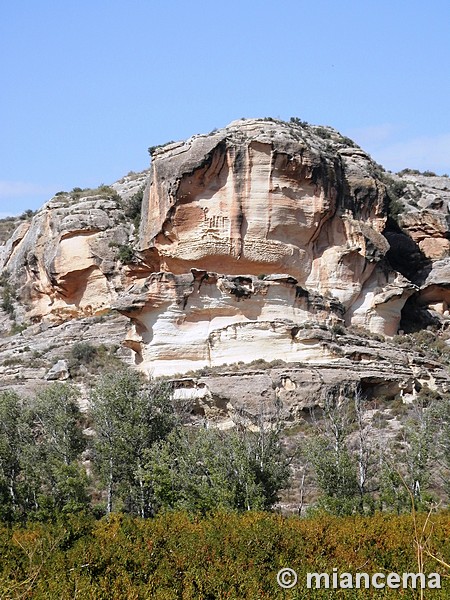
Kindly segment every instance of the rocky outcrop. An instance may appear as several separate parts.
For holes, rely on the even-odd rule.
[[[144,199],[140,241],[141,250],[152,256],[157,270],[181,274],[194,268],[234,275],[287,273],[297,279],[299,284],[336,297],[349,305],[389,246],[381,234],[386,221],[384,187],[376,177],[373,162],[361,149],[349,147],[336,132],[327,130],[328,138],[322,139],[313,128],[303,128],[296,125],[262,120],[238,121],[208,136],[196,136],[184,143],[168,146],[154,156],[151,177]]]
[[[115,307],[132,318],[133,326],[126,343],[137,351],[138,364],[154,373],[173,373],[198,366],[219,364],[234,359],[249,361],[259,357],[279,356],[286,360],[330,360],[331,355],[290,333],[309,321],[331,324],[339,320],[390,336],[398,331],[402,306],[416,288],[390,268],[383,259],[390,246],[382,233],[386,224],[386,190],[375,164],[367,154],[331,129],[265,120],[242,120],[214,133],[167,146],[154,153],[150,178],[144,197],[139,249],[154,273],[116,302]],[[309,299],[315,296],[326,309],[319,311]]]
[[[45,320],[29,326],[17,333],[2,331],[0,337],[0,391],[6,388],[17,392],[24,397],[32,396],[52,380],[76,381],[81,390],[84,406],[87,398],[87,388],[93,376],[88,372],[75,380],[71,363],[73,346],[80,343],[86,344],[93,348],[103,345],[117,363],[115,369],[122,363],[130,366],[133,362],[130,350],[121,346],[129,324],[127,318],[110,312],[106,315],[73,319],[59,323],[53,320]]]
[[[405,260],[415,264],[415,268],[408,273],[411,280],[418,284],[420,288],[416,295],[416,301],[419,306],[428,308],[434,313],[445,319],[449,316],[450,286],[450,178],[446,176],[441,177],[406,172],[398,179],[404,187],[401,200],[404,206],[397,219],[401,230],[394,239],[387,237],[394,249],[396,249],[396,242],[400,240],[403,247],[398,249],[405,254]]]
[[[142,284],[136,284],[114,304],[115,308],[130,318],[133,324],[125,343],[136,352],[138,365],[155,376],[178,373],[207,366],[221,365],[225,362],[251,361],[260,358],[270,361],[277,358],[289,361],[308,360],[313,362],[332,359],[333,355],[307,327],[320,323],[329,326],[342,322],[345,307],[335,299],[310,292],[298,285],[297,280],[288,275],[275,275],[258,278],[254,276],[227,276],[193,269],[187,274],[158,273],[151,276]]]
[[[124,214],[127,196],[142,185],[145,178],[141,176],[130,181],[128,186],[118,183],[117,188],[125,187],[123,199],[112,187],[102,186],[95,190],[75,190],[70,193],[60,192],[43,207],[31,220],[20,225],[4,247],[2,255],[2,267],[9,276],[10,282],[25,309],[24,319],[35,323],[46,317],[58,321],[105,313],[109,309],[119,290],[128,284],[127,271],[118,260],[118,248],[125,246],[134,239],[133,225],[129,223]]]
[[[100,317],[115,308],[131,325],[121,341],[132,353],[134,365],[151,375],[173,375],[201,368],[241,362],[282,360],[289,364],[343,365],[343,351],[332,332],[334,328],[355,326],[390,338],[397,333],[404,308],[412,305],[447,318],[450,286],[448,208],[450,193],[449,179],[409,174],[388,177],[363,150],[331,128],[264,119],[240,120],[223,129],[154,150],[150,172],[128,175],[111,186],[56,194],[36,215],[22,221],[0,251],[0,260],[7,279],[9,297],[19,299],[4,325],[7,332],[13,312],[18,323],[61,327],[80,319]],[[396,221],[388,217],[389,186],[394,181],[404,206]],[[141,222],[137,231],[138,215],[128,209],[145,184]],[[354,350],[354,357],[366,356],[365,350]]]
[[[450,178],[446,176],[440,177],[405,173],[400,179],[405,187],[401,197],[406,209],[402,210],[399,216],[399,224],[418,245],[420,249],[427,258],[434,259],[442,258],[449,254],[450,244],[448,239],[449,235],[450,217],[449,209],[450,199]]]
[[[225,429],[233,427],[236,421],[245,422],[249,428],[258,427],[259,420],[263,414],[265,420],[280,419],[286,429],[310,419],[310,410],[314,407],[323,405],[324,398],[329,391],[343,384],[359,387],[369,405],[371,401],[388,402],[396,397],[407,403],[412,401],[423,387],[448,391],[450,387],[450,377],[446,369],[430,363],[414,353],[406,353],[380,342],[364,342],[361,338],[349,336],[340,340],[341,360],[322,364],[299,363],[284,366],[267,364],[259,368],[246,368],[242,365],[236,373],[224,367],[212,373],[193,377],[174,379],[174,401],[188,406],[193,419],[206,418],[220,428]]]

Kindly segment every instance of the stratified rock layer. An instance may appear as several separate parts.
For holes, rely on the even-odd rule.
[[[20,225],[5,245],[0,256],[1,265],[9,275],[11,283],[25,308],[25,319],[36,323],[44,317],[58,322],[73,318],[102,314],[109,309],[118,292],[128,283],[128,273],[118,261],[118,248],[125,246],[133,239],[133,225],[127,221],[124,212],[127,198],[145,182],[145,177],[137,176],[130,181],[116,184],[117,188],[123,190],[122,198],[112,187],[102,186],[96,190],[81,190],[70,193],[60,192],[43,207],[31,220]]]

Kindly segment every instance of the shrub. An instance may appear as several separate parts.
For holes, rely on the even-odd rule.
[[[306,121],[304,121],[297,117],[291,117],[290,119],[290,123],[297,125],[301,127],[308,127],[309,123]]]
[[[14,306],[13,302],[15,298],[15,294],[10,283],[9,282],[7,274],[3,273],[0,278],[0,284],[2,287],[2,300],[1,307],[13,320],[15,315]]]
[[[126,244],[124,245],[119,245],[118,248],[118,257],[121,262],[125,264],[132,262],[134,259],[134,251],[131,245]]]
[[[384,516],[339,518],[322,515],[306,519],[254,512],[243,514],[220,512],[196,519],[183,512],[171,512],[155,519],[141,520],[119,515],[97,521],[84,515],[71,515],[54,523],[0,528],[0,549],[3,557],[0,596],[7,598],[33,598],[37,600],[48,598],[100,598],[138,598],[198,600],[214,599],[265,600],[281,598],[312,598],[316,599],[345,598],[360,600],[368,598],[417,598],[420,592],[411,589],[394,591],[365,589],[341,590],[324,589],[304,590],[307,572],[332,572],[334,567],[341,572],[418,572],[413,520],[406,516]],[[448,562],[450,553],[448,512],[433,516],[433,528],[429,546],[438,557]],[[293,590],[281,590],[276,581],[277,571],[288,565],[298,573],[299,583]],[[438,600],[448,599],[450,581],[442,576],[442,590],[431,591],[429,597]],[[427,555],[423,572],[446,571]],[[426,516],[418,518],[416,530],[422,531]]]
[[[80,364],[90,364],[97,355],[97,349],[89,343],[85,342],[76,342],[73,346],[71,350],[71,357],[75,363]]]
[[[100,184],[97,188],[86,188],[74,187],[70,194],[72,199],[76,200],[82,197],[102,196],[121,202],[121,198],[119,194],[110,186],[104,184]]]
[[[20,333],[24,331],[28,326],[28,324],[24,323],[17,323],[14,321],[9,333],[11,334],[9,335],[15,335]]]
[[[143,199],[144,187],[143,187],[131,197],[128,202],[125,209],[125,215],[132,220],[134,224],[136,229],[138,229],[140,224],[142,203]]]
[[[106,347],[105,345],[95,346],[88,342],[77,342],[72,346],[69,357],[69,368],[71,376],[76,378],[80,373],[80,369],[83,365],[91,373],[95,374],[101,371],[113,371],[119,368],[123,368],[123,364],[115,354],[117,346]]]
[[[148,147],[148,152],[150,155],[152,157],[156,150],[161,149],[173,143],[176,143],[172,140],[162,144]]]
[[[325,127],[319,126],[314,128],[314,133],[323,139],[331,139],[331,132],[327,129]]]

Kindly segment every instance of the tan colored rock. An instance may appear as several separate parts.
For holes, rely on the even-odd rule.
[[[401,201],[404,206],[400,213],[398,218],[400,226],[419,247],[425,257],[434,260],[443,258],[449,255],[449,235],[450,213],[449,209],[450,203],[450,178],[446,176],[440,177],[426,176],[418,174],[405,173],[400,177],[392,176],[398,184],[406,186],[402,194]]]
[[[343,317],[347,324],[357,324],[390,336],[398,331],[402,306],[416,288],[380,263],[390,246],[382,233],[385,226],[385,187],[371,158],[358,147],[349,147],[347,141],[331,128],[322,129],[266,120],[242,120],[214,133],[164,147],[155,153],[144,200],[140,234],[140,251],[157,275],[151,275],[142,288],[133,288],[114,305],[134,321],[126,344],[137,351],[137,364],[156,375],[242,360],[249,363],[256,358],[311,361],[334,360],[321,343],[297,339],[289,331],[310,321],[331,325]],[[314,309],[310,301],[302,303],[294,299],[294,288],[311,299],[315,294],[327,308],[321,312]],[[280,273],[287,281],[276,280]],[[195,272],[207,273],[199,279]],[[340,306],[336,313],[330,306]],[[265,278],[264,285],[256,278]]]
[[[14,234],[7,246],[4,258],[4,267],[10,275],[12,283],[26,307],[25,319],[37,321],[45,317],[61,321],[69,318],[100,314],[109,309],[118,289],[127,281],[120,271],[117,259],[117,246],[128,242],[131,231],[123,216],[123,209],[118,199],[101,194],[73,199],[70,194],[57,196],[45,205],[33,218],[31,222],[23,225]]]
[[[150,173],[127,175],[109,190],[83,194],[57,194],[29,223],[18,229],[0,254],[24,307],[23,320],[37,322],[46,319],[57,322],[104,313],[114,306],[130,319],[130,330],[124,343],[135,353],[135,364],[152,374],[169,374],[231,362],[281,358],[287,362],[339,360],[339,356],[321,336],[307,334],[307,326],[355,325],[386,336],[396,335],[405,301],[419,289],[393,269],[385,259],[392,243],[408,241],[420,256],[422,246],[430,256],[446,253],[444,201],[440,205],[436,194],[420,210],[429,212],[422,223],[414,212],[404,218],[411,237],[401,232],[386,232],[386,190],[379,168],[365,152],[332,129],[261,119],[236,121],[222,130],[169,145],[154,152]],[[133,224],[126,218],[124,206],[148,178],[138,241]],[[117,246],[134,244],[138,249],[134,263],[125,266],[119,262]],[[422,299],[443,306],[448,299],[434,293]]]
[[[375,179],[373,162],[360,148],[347,148],[335,131],[328,144],[316,134],[314,128],[303,128],[290,124],[260,120],[237,121],[210,136],[195,136],[183,144],[169,146],[154,157],[151,175],[144,202],[140,244],[142,250],[152,255],[160,270],[178,273],[186,272],[192,267],[228,274],[287,273],[321,293],[335,295],[344,303],[360,290],[348,290],[367,270],[367,261],[378,260],[388,247],[381,234],[386,220],[383,212],[384,186]],[[335,281],[330,281],[330,273],[335,273]]]
[[[443,390],[449,389],[450,377],[447,370],[440,368],[438,364],[425,364],[419,357],[386,343],[345,335],[339,339],[342,352],[340,361],[330,361],[308,365],[304,364],[253,367],[247,369],[242,364],[236,373],[224,366],[212,373],[174,380],[174,399],[190,406],[193,414],[211,420],[219,427],[225,429],[233,426],[237,418],[242,422],[242,414],[246,417],[247,425],[256,425],[262,413],[267,421],[275,416],[276,406],[280,410],[279,416],[287,428],[308,418],[310,409],[323,403],[324,397],[331,388],[344,383],[360,387],[368,400],[380,398],[391,400],[399,396],[406,399],[413,398],[422,386]],[[367,355],[363,357],[364,345]]]
[[[426,257],[434,260],[443,258],[449,256],[450,252],[450,241],[445,238],[425,238],[419,242],[419,247],[420,249]]]

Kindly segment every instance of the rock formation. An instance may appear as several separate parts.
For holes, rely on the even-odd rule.
[[[154,150],[150,173],[130,174],[111,186],[57,193],[37,214],[19,222],[19,226],[0,249],[3,288],[15,304],[0,320],[4,335],[10,330],[12,313],[21,332],[0,341],[4,382],[44,381],[56,363],[67,358],[67,348],[76,338],[123,345],[122,358],[152,376],[183,374],[193,370],[241,363],[240,372],[253,361],[280,361],[286,365],[262,394],[266,398],[281,390],[291,368],[305,381],[318,372],[324,383],[338,376],[408,394],[423,385],[447,387],[447,377],[438,364],[422,361],[413,351],[399,352],[389,341],[407,322],[416,327],[418,310],[445,327],[450,299],[449,222],[450,178],[387,174],[363,150],[331,128],[263,119],[236,121],[224,129]],[[130,217],[129,203],[144,186],[140,231]],[[190,392],[195,397],[198,385],[212,402],[229,403],[204,381],[200,386],[191,377]],[[388,214],[394,188],[403,207],[396,219]],[[39,353],[35,370],[22,364]],[[301,387],[296,379],[294,395],[299,395]],[[52,336],[57,347],[48,350]]]
[[[244,120],[206,136],[195,136],[183,143],[171,144],[154,153],[150,179],[144,197],[139,249],[154,273],[119,298],[115,306],[134,321],[127,344],[137,351],[138,361],[156,375],[238,360],[277,357],[287,361],[332,359],[329,353],[315,346],[313,340],[299,337],[303,323],[310,321],[331,325],[340,321],[391,336],[398,331],[402,307],[416,288],[383,260],[390,246],[382,234],[387,220],[386,189],[370,156],[331,129],[261,120]]]
[[[26,311],[26,319],[36,323],[44,317],[59,322],[69,318],[100,314],[108,310],[119,289],[123,287],[127,274],[118,267],[117,248],[126,245],[133,236],[133,227],[125,218],[123,200],[112,187],[102,186],[96,190],[75,190],[71,193],[60,192],[51,200],[28,222],[22,223],[15,231],[4,247],[0,257],[15,289],[19,290],[19,295]],[[133,180],[132,185],[125,188],[123,195],[125,200],[142,185],[145,179],[141,176]]]

